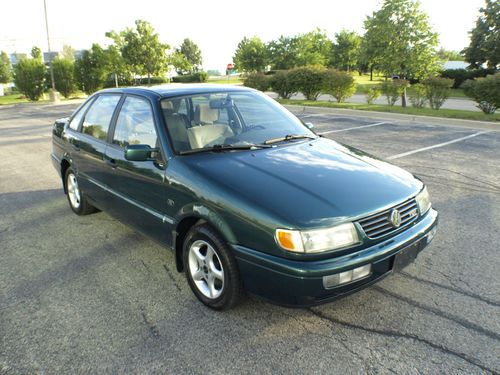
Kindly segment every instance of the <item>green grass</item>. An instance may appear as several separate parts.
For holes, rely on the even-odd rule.
[[[360,75],[356,73],[353,73],[353,77],[357,85],[356,94],[364,94],[365,89],[369,87],[374,85],[381,84],[386,79],[382,76],[379,76],[374,74],[373,81],[368,80],[371,77],[367,74]],[[450,94],[450,98],[467,98],[462,89],[452,89]],[[411,86],[407,91],[410,96],[412,92]]]
[[[0,96],[0,105],[7,105],[20,103],[27,102],[29,101],[20,94],[13,94],[15,95],[10,95]]]
[[[481,112],[477,112],[464,110],[445,109],[435,110],[428,108],[415,108],[411,107],[403,108],[400,106],[379,105],[375,104],[370,105],[358,103],[340,103],[325,101],[314,101],[287,99],[277,99],[282,104],[299,105],[317,107],[337,108],[350,109],[382,112],[397,113],[411,115],[428,116],[444,118],[449,118],[484,121],[500,121],[500,113],[490,114],[488,115]]]
[[[225,76],[222,76],[218,77],[210,77],[207,82],[209,83],[224,84],[243,84],[243,82],[240,78],[239,76],[230,76],[229,79]]]

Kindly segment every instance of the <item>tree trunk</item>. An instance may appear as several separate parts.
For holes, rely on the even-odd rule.
[[[148,73],[148,85],[152,84],[151,83],[151,75],[149,71]]]
[[[370,81],[373,81],[373,65],[370,65]]]
[[[115,87],[118,88],[118,77],[117,73],[113,74],[115,75]]]
[[[403,90],[401,97],[402,105],[403,108],[406,108],[407,107],[406,92],[406,86]]]

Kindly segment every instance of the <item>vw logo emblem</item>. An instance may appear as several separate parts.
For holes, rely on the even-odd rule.
[[[390,213],[390,221],[395,228],[398,228],[401,224],[401,216],[400,212],[396,209],[393,209]]]

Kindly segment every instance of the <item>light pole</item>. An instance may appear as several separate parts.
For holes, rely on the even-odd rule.
[[[54,76],[51,51],[50,42],[49,30],[47,12],[46,0],[42,0],[44,1],[44,11],[45,17],[46,29],[48,48],[49,61],[49,65],[51,80],[52,91],[50,94],[50,100],[53,101],[58,101],[58,99],[56,93]]]

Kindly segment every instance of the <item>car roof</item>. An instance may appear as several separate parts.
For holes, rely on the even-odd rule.
[[[255,90],[242,86],[218,84],[204,84],[200,83],[196,84],[189,84],[174,83],[170,84],[166,84],[148,87],[144,86],[117,88],[104,89],[98,92],[101,93],[124,93],[155,97],[161,97],[165,98],[179,96],[201,94],[224,91],[225,92],[232,92],[245,91],[250,92]]]

